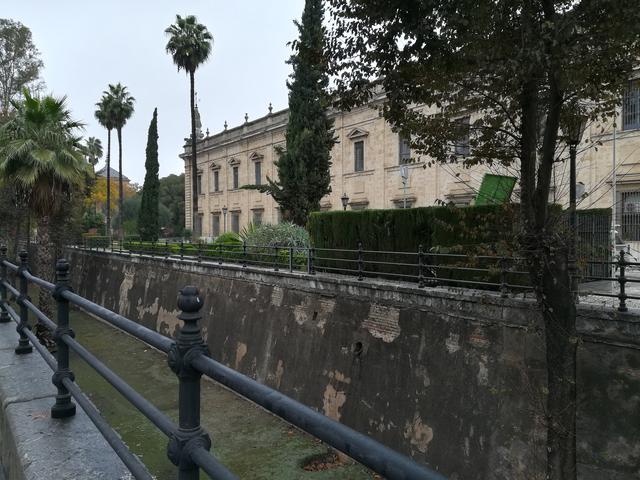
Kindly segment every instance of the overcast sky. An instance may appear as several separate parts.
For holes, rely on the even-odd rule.
[[[214,36],[213,56],[196,72],[196,86],[204,131],[208,127],[212,133],[220,131],[226,119],[230,127],[242,124],[246,112],[251,119],[266,115],[269,102],[273,103],[274,111],[287,107],[286,80],[291,68],[285,64],[291,49],[285,44],[298,36],[293,20],[301,16],[305,0],[172,0],[105,0],[2,0],[1,17],[18,20],[30,28],[45,65],[43,76],[48,91],[60,96],[67,95],[74,117],[86,123],[85,135],[101,138],[106,152],[106,133],[94,118],[95,104],[109,83],[124,83],[136,99],[135,112],[123,131],[123,171],[132,181],[143,184],[146,136],[154,107],[158,107],[160,176],[183,172],[183,162],[178,158],[184,138],[190,133],[188,77],[182,72],[178,73],[165,49],[167,39],[163,29],[174,22],[176,14],[195,14]],[[112,166],[117,169],[117,144],[114,133],[112,144]]]

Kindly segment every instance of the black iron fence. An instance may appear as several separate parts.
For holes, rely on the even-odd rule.
[[[361,242],[353,249],[339,249],[262,245],[250,245],[246,243],[221,243],[217,244],[154,242],[122,242],[112,241],[101,245],[85,244],[78,248],[96,252],[107,252],[125,255],[140,255],[152,257],[222,265],[232,264],[244,267],[253,266],[279,271],[299,272],[314,275],[319,272],[351,277],[361,281],[367,278],[378,278],[415,283],[420,287],[453,286],[499,291],[504,295],[532,291],[524,257],[492,255],[450,253],[427,251],[418,245],[415,252],[398,252],[367,250]]]
[[[629,252],[622,249],[617,253],[617,258],[613,261],[604,261],[598,260],[586,262],[590,264],[598,266],[600,271],[610,271],[614,273],[606,276],[592,275],[583,278],[587,282],[579,292],[583,295],[592,295],[596,297],[603,297],[617,299],[617,310],[621,312],[628,312],[627,300],[640,300],[640,295],[627,294],[627,283],[640,284],[640,262],[632,258]],[[602,287],[603,283],[608,285],[608,291]]]
[[[533,292],[526,260],[523,256],[504,256],[493,254],[469,254],[426,251],[420,246],[413,252],[398,252],[367,250],[360,242],[355,249],[338,249],[236,244],[171,243],[167,241],[151,242],[111,241],[101,246],[84,245],[80,247],[90,251],[107,252],[129,256],[137,255],[174,260],[218,265],[229,264],[245,268],[249,266],[261,267],[274,271],[284,271],[315,275],[319,272],[358,280],[373,279],[383,279],[412,283],[421,288],[442,286],[481,289],[499,292],[503,297],[516,294]],[[579,295],[618,299],[623,311],[627,310],[625,300],[640,300],[640,295],[629,294],[625,287],[627,283],[640,284],[640,262],[634,261],[629,252],[621,251],[612,259],[610,250],[595,253],[591,249],[592,254],[578,257],[574,287]]]
[[[175,341],[75,294],[70,287],[69,264],[64,258],[57,262],[55,284],[30,274],[27,253],[21,251],[19,264],[14,264],[6,259],[6,247],[0,247],[0,322],[16,322],[19,338],[15,354],[29,354],[35,348],[54,372],[52,380],[57,389],[55,402],[51,409],[52,418],[63,418],[75,415],[76,407],[73,400],[83,409],[136,479],[152,479],[141,460],[132,453],[76,384],[69,360],[69,351],[73,351],[109,383],[168,438],[167,456],[177,468],[178,480],[198,480],[201,469],[212,479],[226,480],[237,478],[210,454],[211,440],[200,424],[200,383],[202,374],[207,376],[347,455],[389,480],[402,479],[445,480],[443,476],[368,437],[324,416],[292,399],[213,360],[203,339],[200,324],[203,300],[194,286],[183,287],[178,297],[179,319],[183,322]],[[102,319],[167,354],[169,367],[179,378],[179,421],[177,425],[124,381],[77,341],[69,325],[70,304]],[[57,304],[57,324],[32,303],[28,294],[30,283],[50,293]],[[30,313],[44,327],[52,332],[57,346],[55,357],[39,342],[29,325]],[[18,288],[9,281],[10,273],[18,282]],[[19,314],[11,305],[19,305]]]

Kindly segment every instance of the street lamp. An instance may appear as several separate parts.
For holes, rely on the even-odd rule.
[[[566,140],[569,147],[570,163],[570,176],[569,180],[570,184],[569,215],[570,239],[570,249],[569,254],[570,262],[569,267],[571,278],[572,289],[577,299],[577,279],[576,256],[576,227],[577,223],[576,200],[576,165],[577,147],[580,143],[586,127],[587,118],[584,115],[579,105],[573,105],[570,109],[570,113],[564,122],[563,128]]]
[[[341,200],[344,212],[345,211],[346,211],[348,205],[349,199],[349,198],[346,193],[343,193]]]
[[[228,209],[225,204],[225,206],[222,207],[222,210],[224,222],[223,232],[226,233],[226,218],[228,210]]]

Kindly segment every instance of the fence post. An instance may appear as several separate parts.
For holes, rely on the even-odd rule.
[[[168,239],[165,239],[165,258],[169,258],[170,257],[170,253]]]
[[[3,263],[7,258],[7,248],[4,244],[0,248],[0,314],[0,323],[7,323],[11,321],[7,311],[6,312],[5,304],[8,300],[6,287],[1,283],[4,281],[8,281],[7,274],[7,268]]]
[[[307,251],[307,270],[308,274],[313,275],[315,275],[314,259],[315,253],[315,249],[310,247]]]
[[[293,272],[293,247],[289,247],[288,252],[288,258],[289,268],[289,272]]]
[[[362,242],[358,240],[358,258],[357,262],[358,270],[358,276],[357,280],[362,282],[363,278],[363,274],[364,266],[363,255]]]
[[[418,250],[418,263],[419,267],[418,286],[419,288],[423,288],[427,285],[425,283],[424,272],[424,262],[423,255],[424,253],[422,244],[420,244]]]
[[[219,243],[218,246],[218,264],[221,265],[222,265],[222,248],[223,244],[221,243]]]
[[[181,239],[180,244],[180,259],[183,260],[184,254],[184,240]]]
[[[501,277],[501,281],[500,290],[502,298],[508,298],[508,259],[505,257],[501,257],[500,260]]]
[[[167,452],[169,459],[179,468],[178,475],[178,480],[199,480],[199,468],[192,460],[192,452],[196,449],[203,448],[208,451],[212,444],[209,436],[200,426],[200,385],[201,373],[191,366],[192,359],[199,354],[209,355],[208,350],[203,340],[199,322],[202,317],[200,312],[203,302],[196,287],[192,286],[186,286],[180,292],[178,299],[178,306],[181,311],[177,318],[185,323],[178,333],[176,340],[168,355],[168,365],[179,378],[179,397],[178,401],[179,417],[179,428],[169,441]]]
[[[245,268],[246,268],[247,264],[247,249],[246,240],[243,240],[243,256],[242,267]]]
[[[24,250],[19,253],[20,262],[20,266],[18,271],[20,296],[18,297],[17,302],[20,307],[20,322],[18,325],[16,330],[19,334],[19,343],[15,350],[15,354],[24,354],[32,352],[32,347],[29,342],[28,338],[24,333],[24,329],[29,329],[28,320],[28,309],[23,300],[28,299],[28,282],[23,272],[28,271],[28,253]]]
[[[274,248],[274,271],[279,271],[278,257],[279,251],[279,249],[276,245]]]
[[[51,407],[51,418],[67,418],[75,415],[76,411],[76,407],[72,400],[69,392],[63,383],[63,379],[68,378],[75,380],[74,374],[69,367],[69,348],[62,338],[63,334],[75,337],[73,330],[69,326],[69,302],[62,296],[65,291],[70,290],[69,283],[69,262],[65,259],[59,259],[56,264],[56,285],[53,296],[57,303],[57,327],[54,333],[57,349],[56,355],[57,361],[57,369],[53,376],[52,381],[57,388],[57,392],[55,404]]]
[[[619,255],[619,261],[618,263],[620,271],[618,278],[619,286],[619,304],[618,311],[623,312],[629,311],[626,305],[627,296],[625,291],[627,280],[625,274],[626,263],[625,258],[625,253],[624,249],[621,249]]]

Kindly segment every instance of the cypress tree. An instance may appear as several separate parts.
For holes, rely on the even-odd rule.
[[[146,149],[146,156],[145,167],[146,171],[139,214],[138,227],[141,239],[145,241],[154,241],[158,239],[159,233],[159,192],[160,184],[158,176],[159,171],[158,152],[157,113],[156,107],[148,131],[148,137]]]
[[[299,32],[299,39],[292,44],[294,52],[288,63],[293,66],[293,72],[287,84],[289,91],[289,116],[286,134],[286,150],[279,151],[279,158],[276,162],[278,177],[277,182],[267,177],[267,184],[262,186],[248,186],[271,195],[281,207],[284,219],[305,227],[310,212],[319,210],[321,198],[331,192],[330,183],[331,149],[336,141],[333,135],[333,121],[328,118],[327,111],[331,101],[327,92],[328,82],[328,59],[326,53],[326,32],[323,26],[324,8],[322,0],[306,0],[301,22],[295,22]]]

